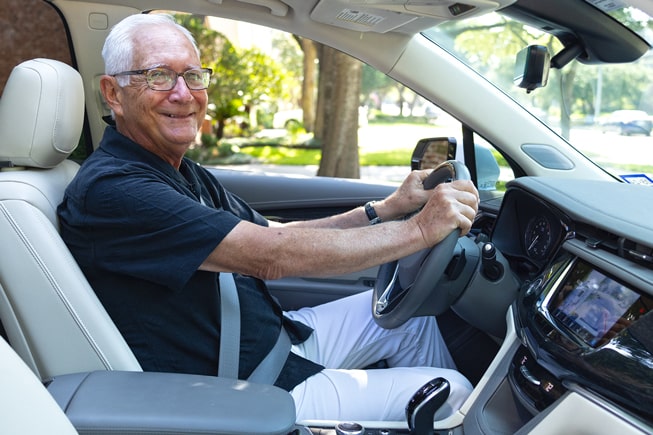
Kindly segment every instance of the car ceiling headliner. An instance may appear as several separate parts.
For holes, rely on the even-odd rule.
[[[340,33],[339,37],[362,37],[363,31],[354,24],[350,25],[334,18],[335,14],[344,8],[376,11],[397,26],[388,25],[370,26],[365,30],[369,33],[391,33],[402,39],[443,22],[446,18],[436,17],[436,8],[443,9],[443,4],[454,0],[435,0],[427,3],[433,6],[433,11],[426,11],[422,16],[396,11],[402,2],[412,1],[420,7],[426,7],[423,1],[407,0],[187,0],[94,0],[98,3],[131,6],[140,10],[159,9],[176,10],[235,19],[249,20],[318,40],[320,35],[326,36],[323,41],[327,44],[334,34]],[[577,59],[585,63],[595,63],[630,62],[640,57],[650,49],[649,44],[634,33],[583,0],[496,0],[496,5],[501,13],[527,23],[532,26],[557,36],[565,47],[579,45],[581,54]],[[337,31],[333,32],[333,27],[338,27]],[[353,32],[342,31],[347,28]],[[466,0],[472,2],[479,0]]]

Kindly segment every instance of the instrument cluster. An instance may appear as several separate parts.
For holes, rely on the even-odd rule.
[[[533,275],[541,271],[555,255],[564,240],[572,234],[570,220],[555,208],[523,190],[513,189],[506,195],[491,238],[495,245],[511,262],[511,266],[518,275]]]

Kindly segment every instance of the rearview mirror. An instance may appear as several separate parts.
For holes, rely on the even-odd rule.
[[[551,57],[546,47],[539,45],[533,45],[525,48],[517,54],[513,81],[519,88],[525,88],[528,93],[537,88],[546,86],[548,79],[551,61]]]
[[[411,159],[411,170],[426,169],[432,169],[436,167],[442,162],[455,159],[457,142],[455,138],[451,137],[440,137],[434,138],[421,139],[417,144],[413,152]]]

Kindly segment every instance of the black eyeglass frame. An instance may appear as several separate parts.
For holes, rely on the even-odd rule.
[[[185,83],[189,90],[194,91],[204,90],[208,88],[213,71],[211,68],[195,68],[187,70],[181,73],[178,73],[171,69],[163,67],[153,67],[144,69],[125,71],[113,74],[111,74],[112,77],[128,75],[127,76],[141,75],[145,76],[146,83],[149,89],[156,91],[163,91],[163,92],[172,90],[176,85],[179,77],[183,78]],[[161,70],[169,72],[175,75],[175,79],[171,82],[171,86],[167,89],[155,89],[150,82],[148,74],[149,73],[156,70]],[[206,84],[203,83],[202,88],[195,88],[190,86],[186,77],[186,74],[199,71],[203,74],[209,73],[206,79]]]

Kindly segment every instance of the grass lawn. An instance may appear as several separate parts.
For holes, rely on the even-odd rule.
[[[241,152],[253,157],[259,162],[268,164],[289,165],[317,165],[320,163],[321,153],[321,149],[312,149],[289,147],[281,147],[269,146],[256,146],[240,147]],[[412,151],[411,149],[403,149],[376,151],[360,147],[359,152],[360,166],[401,166],[409,164]]]
[[[426,137],[451,136],[452,131],[443,131],[443,127],[425,122],[411,122],[406,118],[394,120],[385,120],[381,122],[371,122],[368,126],[360,128],[358,138],[360,166],[402,166],[410,164],[410,159],[414,147],[418,140]],[[239,152],[255,159],[258,163],[285,165],[318,165],[321,157],[321,150],[317,147],[313,148],[300,145],[312,142],[312,135],[304,135],[298,134],[294,136],[289,135],[273,138],[237,138],[224,141],[236,145]],[[300,146],[288,145],[292,143]]]
[[[199,150],[188,157],[205,164],[228,164],[251,163],[253,159],[256,163],[282,165],[319,165],[321,157],[321,148],[306,146],[311,143],[312,135],[289,134],[276,137],[255,137],[226,139],[221,141],[217,149],[207,150]],[[431,137],[447,137],[459,135],[459,124],[449,125],[441,125],[425,122],[411,122],[404,118],[400,120],[384,120],[384,122],[371,122],[368,126],[360,128],[358,138],[360,166],[410,166],[410,160],[414,147],[420,139]],[[224,149],[235,151],[236,155],[225,157]],[[500,155],[495,153],[500,165],[505,163]]]

